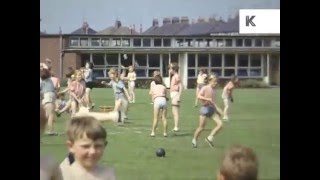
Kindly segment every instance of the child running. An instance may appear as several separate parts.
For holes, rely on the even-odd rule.
[[[200,109],[199,126],[198,127],[195,131],[194,136],[192,141],[192,145],[195,149],[197,146],[197,140],[201,133],[204,129],[206,124],[206,120],[209,118],[214,120],[216,124],[216,126],[211,132],[209,136],[205,138],[206,142],[212,147],[214,146],[213,141],[214,138],[221,129],[223,124],[221,120],[219,115],[221,112],[220,108],[217,106],[215,97],[216,95],[215,88],[217,84],[217,78],[215,75],[211,75],[206,79],[209,83],[203,87],[202,88],[199,92],[198,97],[202,104],[201,108]]]

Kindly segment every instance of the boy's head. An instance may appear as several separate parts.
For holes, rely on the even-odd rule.
[[[222,161],[218,175],[218,180],[257,180],[258,172],[258,163],[257,158],[254,152],[251,148],[240,145],[235,145],[226,151],[226,152]]]
[[[47,118],[44,110],[41,104],[40,105],[40,133],[41,135],[44,131],[47,123]]]
[[[114,80],[118,78],[119,76],[118,72],[115,68],[111,68],[108,72],[108,75],[111,80]]]
[[[174,62],[170,64],[169,70],[170,74],[173,74],[179,71],[179,67],[177,63]]]
[[[134,71],[134,67],[133,66],[129,66],[129,68],[128,66],[129,72],[133,72]]]
[[[153,72],[153,77],[158,76],[156,75],[160,75],[160,71],[156,70],[154,71]]]
[[[162,84],[163,83],[162,78],[160,75],[156,75],[154,78],[155,85],[156,84]]]
[[[218,79],[216,75],[212,73],[212,75],[211,73],[208,77],[207,75],[205,82],[209,84],[213,87],[217,87],[216,86],[218,82]]]
[[[64,100],[65,98],[65,94],[63,93],[58,93],[57,95],[57,99],[59,99]]]
[[[75,117],[71,119],[67,127],[67,135],[68,139],[67,144],[70,152],[74,154],[75,160],[81,164],[84,168],[89,169],[93,168],[96,165],[103,155],[104,150],[107,143],[106,139],[107,135],[106,131],[101,125],[94,117],[86,116],[80,117]]]

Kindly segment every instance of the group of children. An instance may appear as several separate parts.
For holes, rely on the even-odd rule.
[[[108,75],[110,79],[110,83],[100,82],[114,89],[115,104],[114,111],[109,113],[88,112],[95,105],[90,101],[87,93],[93,88],[87,91],[88,82],[84,81],[84,72],[80,70],[76,70],[71,77],[67,89],[59,93],[59,86],[51,80],[50,69],[42,64],[40,73],[41,79],[40,83],[41,97],[40,120],[40,133],[43,134],[46,124],[49,128],[49,132],[52,132],[54,119],[53,112],[57,109],[58,114],[70,108],[72,115],[67,127],[66,133],[68,138],[67,143],[69,156],[58,166],[53,160],[47,157],[41,157],[40,164],[40,173],[41,179],[115,179],[115,174],[113,169],[100,166],[98,162],[102,158],[104,150],[107,144],[107,134],[105,130],[101,125],[99,121],[109,120],[123,123],[127,117],[128,103],[135,103],[135,92],[134,94],[136,76],[133,66],[129,67],[129,72],[127,76],[122,72],[120,75],[116,69],[110,69]],[[213,119],[217,125],[205,139],[213,148],[213,140],[216,135],[221,129],[223,124],[221,118],[228,120],[228,111],[230,102],[233,102],[232,91],[237,85],[237,78],[233,77],[231,81],[224,87],[222,95],[224,103],[224,112],[220,109],[216,102],[216,94],[215,89],[219,78],[214,74],[208,74],[204,71],[200,71],[198,78],[197,96],[195,104],[197,106],[199,100],[201,104],[200,110],[199,125],[194,134],[192,141],[193,147],[197,147],[197,140],[204,128],[208,118]],[[182,91],[182,86],[178,64],[172,63],[169,67],[169,71],[171,76],[170,89],[169,94],[159,72],[155,71],[153,80],[150,86],[149,94],[151,95],[153,104],[153,121],[150,136],[155,137],[159,119],[162,119],[163,125],[163,136],[167,137],[168,130],[167,117],[167,102],[170,94],[174,124],[173,132],[179,132],[179,125],[180,98]],[[225,155],[218,173],[217,179],[222,180],[229,180],[243,178],[257,179],[258,166],[256,157],[252,149],[242,146],[233,146]],[[62,94],[69,92],[70,99],[66,103]],[[124,81],[128,81],[129,92],[125,86]],[[60,102],[55,102],[56,94],[59,98]],[[87,107],[81,108],[86,103]]]
[[[110,180],[116,180],[115,169],[103,166],[99,162],[104,155],[104,151],[108,143],[107,138],[107,133],[98,120],[91,116],[78,116],[70,119],[66,128],[68,156],[59,164],[52,158],[47,155],[40,155],[40,180],[99,180],[103,179]],[[258,174],[258,160],[253,150],[248,147],[240,145],[234,145],[226,151],[217,174],[217,180],[257,180]],[[43,108],[42,104],[40,104],[40,135],[42,134],[47,123],[47,117]]]

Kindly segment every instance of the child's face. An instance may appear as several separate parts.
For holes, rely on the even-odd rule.
[[[216,87],[217,84],[217,80],[218,79],[214,78],[210,80],[209,83],[211,86],[212,87],[214,87],[212,88]]]
[[[84,138],[79,139],[74,142],[73,143],[68,141],[68,143],[69,151],[74,154],[75,158],[75,160],[81,164],[84,168],[89,169],[93,168],[96,165],[103,155],[105,147],[105,140],[101,139],[94,141],[91,139],[84,136]]]
[[[131,65],[129,68],[129,72],[133,72],[133,67]]]
[[[108,73],[110,79],[113,80],[115,79],[115,74],[113,73]]]

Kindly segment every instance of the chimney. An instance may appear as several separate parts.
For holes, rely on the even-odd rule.
[[[142,33],[142,24],[140,24],[140,33]]]
[[[202,23],[205,22],[205,19],[200,17],[198,19],[198,23]]]
[[[172,24],[178,24],[180,21],[179,17],[173,17],[172,20]]]
[[[62,34],[62,30],[60,25],[59,28],[59,34]]]
[[[84,34],[88,34],[89,25],[88,24],[86,21],[84,21],[82,27],[82,31],[83,29]]]
[[[164,18],[163,21],[163,25],[170,24],[171,22],[170,18]]]
[[[181,16],[181,23],[189,24],[189,18],[187,16],[183,16],[182,18]]]
[[[155,26],[158,27],[159,26],[159,22],[158,19],[153,19],[152,26],[155,27]]]
[[[133,29],[135,32],[135,24],[133,24]]]
[[[117,20],[116,20],[115,24],[115,28],[117,28],[117,29],[121,27],[121,21]]]
[[[210,22],[208,23],[215,23],[217,20],[216,21],[215,17],[210,17],[208,21]]]

